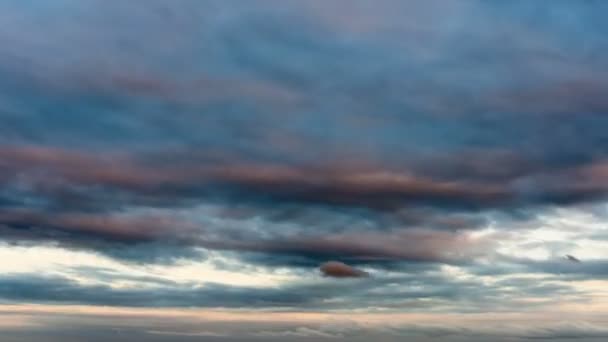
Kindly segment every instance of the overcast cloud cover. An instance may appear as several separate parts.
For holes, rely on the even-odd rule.
[[[603,1],[317,0],[129,0],[0,1],[0,332],[2,341],[347,341],[602,341],[608,337],[608,105],[608,3]]]

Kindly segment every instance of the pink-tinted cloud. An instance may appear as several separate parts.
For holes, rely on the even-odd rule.
[[[365,277],[369,276],[368,273],[353,267],[341,262],[335,261],[329,261],[320,265],[319,269],[323,275],[327,277],[340,278],[356,278]]]

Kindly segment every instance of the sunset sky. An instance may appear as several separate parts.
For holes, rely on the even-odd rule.
[[[217,342],[294,341],[414,342],[605,341],[608,335],[608,1],[339,0],[1,0],[0,9],[0,342],[205,341]]]

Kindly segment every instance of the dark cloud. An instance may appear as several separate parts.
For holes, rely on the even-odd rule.
[[[5,210],[0,215],[0,231],[5,242],[30,246],[40,244],[72,249],[92,250],[115,258],[138,263],[154,263],[169,264],[184,259],[204,259],[203,251],[196,249],[192,243],[186,243],[187,237],[202,229],[193,224],[165,216],[153,215],[126,215],[122,214],[110,215],[83,213],[54,213],[26,210]]]
[[[386,261],[456,262],[473,258],[489,250],[493,239],[473,239],[469,231],[484,226],[490,214],[499,213],[514,220],[519,207],[529,211],[551,203],[576,204],[603,196],[604,162],[567,169],[537,171],[533,166],[529,175],[518,169],[513,172],[512,180],[491,170],[492,161],[474,160],[462,174],[455,173],[452,177],[430,172],[418,175],[406,170],[397,171],[381,169],[377,166],[334,162],[315,167],[289,163],[236,162],[235,156],[198,156],[192,161],[173,158],[171,163],[159,163],[157,154],[143,154],[138,157],[123,153],[91,155],[82,151],[28,146],[3,148],[0,153],[3,157],[0,181],[7,185],[6,196],[14,198],[0,215],[5,242],[50,242],[78,248],[91,248],[116,257],[146,260],[172,260],[187,256],[200,257],[194,248],[276,255],[280,264],[315,264],[332,258],[353,262]],[[194,221],[188,211],[203,205],[211,206],[219,210],[206,213],[207,221]],[[247,226],[259,218],[264,222],[264,232]],[[146,253],[144,248],[163,245],[169,247]],[[436,158],[436,162],[454,163],[452,158]],[[269,260],[262,257],[244,256],[244,260]],[[507,153],[498,160],[512,160],[513,155]]]
[[[319,268],[324,276],[336,278],[353,278],[366,277],[370,275],[367,272],[360,270],[348,265],[341,262],[335,261],[331,261],[321,264]]]
[[[19,176],[30,187],[40,192],[56,192],[59,197],[67,184],[86,188],[97,187],[144,196],[172,196],[177,199],[194,196],[232,195],[262,201],[266,196],[270,200],[303,203],[369,207],[377,209],[399,207],[409,203],[448,205],[457,206],[476,205],[485,206],[508,199],[509,194],[499,186],[440,181],[410,174],[406,171],[399,172],[373,167],[358,169],[351,166],[338,164],[302,166],[272,163],[266,164],[216,160],[185,165],[178,162],[177,166],[159,165],[155,163],[144,163],[125,156],[106,156],[75,151],[37,147],[7,148],[0,151],[0,155],[3,159],[4,183],[16,182],[15,176]]]
[[[500,166],[501,176],[492,168],[503,163],[512,163],[513,155],[487,160],[462,156],[470,162],[459,162],[457,167],[452,159],[430,158],[422,169],[456,170],[447,177],[434,171],[416,174],[416,167],[397,169],[379,165],[375,166],[340,162],[316,163],[308,165],[277,163],[244,162],[215,157],[194,161],[172,160],[169,165],[142,159],[151,159],[155,155],[143,155],[139,158],[123,154],[106,154],[29,146],[31,147],[5,147],[0,152],[3,159],[0,180],[14,192],[38,197],[41,203],[79,206],[78,202],[92,201],[91,206],[98,205],[103,209],[103,200],[114,197],[124,204],[137,204],[160,205],[171,202],[188,206],[195,199],[210,201],[219,200],[255,204],[293,204],[364,208],[383,211],[392,211],[411,206],[464,210],[479,209],[506,209],[523,206],[549,204],[575,204],[605,197],[605,161],[599,161],[574,167],[570,165],[552,170],[537,166],[521,170],[515,165],[513,170]]]
[[[581,262],[581,260],[571,255],[565,255],[566,259],[572,262],[579,263]]]
[[[320,230],[316,232],[280,231],[281,226],[270,226],[265,229],[266,233],[261,236],[258,230],[244,226],[235,232],[217,223],[207,228],[201,223],[154,214],[121,214],[111,215],[95,213],[61,213],[20,210],[5,210],[0,216],[0,230],[5,241],[16,243],[54,243],[66,248],[92,249],[110,256],[133,261],[168,261],[191,257],[200,258],[203,253],[196,248],[242,253],[243,260],[269,262],[264,258],[260,258],[260,253],[272,256],[277,264],[295,265],[298,259],[307,263],[317,263],[321,260],[340,257],[358,263],[410,261],[425,262],[454,262],[465,261],[480,255],[490,248],[494,243],[491,238],[477,238],[466,232],[459,232],[406,229],[382,232],[376,232],[372,230],[356,232],[349,231],[330,233]]]

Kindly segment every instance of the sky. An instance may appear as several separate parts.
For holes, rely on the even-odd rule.
[[[606,1],[344,0],[30,0],[0,1],[0,316],[1,341],[105,341],[318,342],[341,341],[413,342],[604,341],[608,336],[608,32]]]

